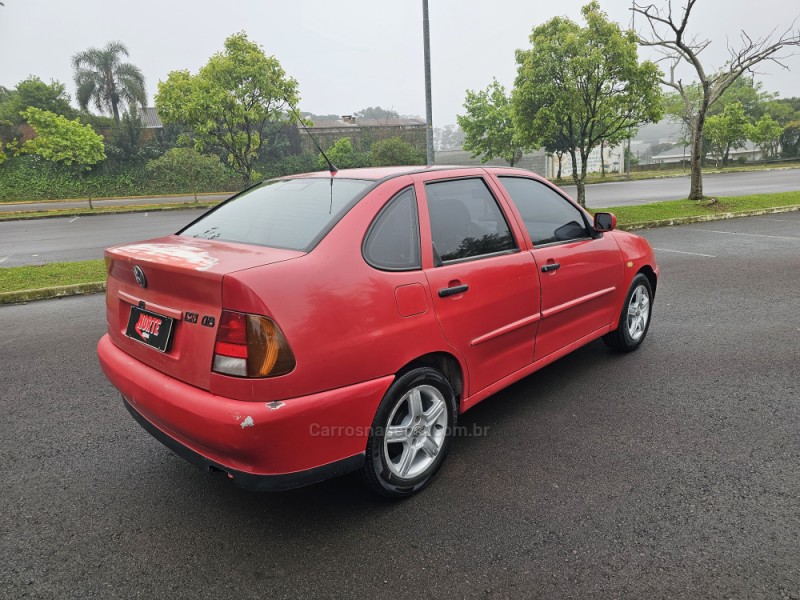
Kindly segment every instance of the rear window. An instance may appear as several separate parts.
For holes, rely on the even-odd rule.
[[[202,217],[178,233],[183,236],[242,243],[304,251],[312,249],[375,183],[371,181],[348,179],[304,178],[268,182],[245,192]]]

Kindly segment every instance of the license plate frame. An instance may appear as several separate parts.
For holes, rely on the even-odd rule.
[[[128,322],[125,333],[126,336],[164,354],[169,351],[172,340],[175,319],[137,306],[131,306]]]

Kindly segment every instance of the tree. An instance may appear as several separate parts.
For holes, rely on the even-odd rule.
[[[482,163],[493,158],[499,157],[505,160],[513,167],[521,158],[526,147],[518,141],[515,135],[515,129],[512,116],[511,101],[504,87],[495,80],[485,89],[477,92],[468,90],[464,104],[466,115],[457,115],[457,121],[464,134],[463,148],[472,153],[473,158],[480,155]]]
[[[55,80],[46,85],[39,77],[32,76],[18,83],[15,90],[8,90],[0,96],[0,119],[6,120],[18,125],[22,122],[21,112],[30,106],[70,118],[75,118],[77,112],[70,105],[70,97],[66,92],[65,85]]]
[[[780,139],[780,143],[783,156],[788,158],[800,156],[800,120],[796,120],[788,123],[783,129]]]
[[[147,162],[147,172],[156,179],[168,184],[181,191],[188,188],[193,192],[196,203],[198,188],[208,188],[215,185],[221,185],[226,181],[227,171],[224,165],[216,155],[202,155],[192,148],[180,147],[170,150],[157,159]]]
[[[104,148],[103,137],[94,132],[91,126],[81,124],[77,119],[71,120],[59,115],[30,106],[21,115],[37,134],[33,139],[28,140],[16,150],[16,154],[35,154],[46,160],[72,167],[80,174],[106,158]],[[91,197],[88,203],[92,209]]]
[[[617,24],[610,22],[595,0],[581,9],[587,27],[582,27],[567,18],[557,17],[534,29],[530,37],[532,49],[517,51],[518,74],[512,96],[514,123],[520,141],[527,146],[546,145],[565,149],[572,159],[572,176],[577,188],[578,203],[585,205],[585,182],[589,153],[604,140],[609,142],[627,136],[629,130],[645,123],[657,121],[662,116],[662,103],[658,82],[660,74],[656,65],[651,62],[638,63],[636,39],[634,32],[623,32]]]
[[[650,30],[649,34],[638,39],[642,45],[656,48],[670,65],[669,78],[662,79],[662,83],[678,92],[683,102],[685,119],[690,124],[691,142],[691,183],[689,199],[701,200],[703,196],[701,161],[706,120],[709,110],[743,73],[752,71],[757,64],[766,61],[771,61],[785,68],[780,54],[782,50],[800,45],[800,34],[787,30],[774,41],[774,35],[753,39],[742,30],[740,47],[736,48],[729,46],[730,57],[721,71],[707,72],[698,55],[712,42],[687,32],[691,12],[697,0],[687,0],[681,16],[677,19],[673,14],[670,2],[665,11],[652,4],[644,5],[634,4],[633,11],[646,17]],[[693,68],[697,76],[697,93],[691,93],[691,86],[676,77],[676,71],[681,62],[686,62]]]
[[[761,118],[749,127],[748,138],[758,147],[761,152],[764,163],[768,159],[777,157],[780,137],[783,132],[783,128],[768,114],[764,114]]]
[[[172,71],[165,82],[160,82],[155,100],[158,112],[163,122],[184,125],[192,129],[195,148],[199,151],[209,148],[218,149],[225,155],[231,168],[241,176],[245,187],[250,184],[255,163],[268,138],[284,125],[295,121],[293,114],[285,115],[287,109],[294,111],[299,100],[297,81],[288,77],[275,56],[267,56],[259,45],[250,41],[245,33],[238,33],[226,38],[223,52],[213,55],[195,76],[186,71]]]
[[[435,150],[440,151],[463,147],[464,139],[464,132],[457,125],[449,124],[442,127],[438,127],[434,128],[434,132]]]
[[[347,137],[339,139],[327,149],[325,153],[332,163],[338,168],[356,168],[369,166],[369,155],[364,152],[360,152],[354,149],[351,139]],[[317,168],[322,170],[328,168],[328,164],[320,153],[317,160]]]
[[[721,158],[723,166],[728,164],[730,150],[744,147],[746,141],[752,125],[744,112],[743,106],[737,101],[726,106],[722,114],[708,116],[706,123],[706,133],[711,147],[718,159]]]
[[[397,118],[401,115],[395,111],[390,109],[384,109],[379,106],[374,107],[369,107],[356,112],[352,115],[358,119],[376,119],[374,120],[385,122],[391,119]]]
[[[416,149],[410,144],[398,137],[394,137],[376,142],[372,145],[370,152],[370,165],[375,166],[412,165],[424,165],[426,162],[426,157],[424,153]]]
[[[91,101],[100,113],[109,112],[116,123],[120,123],[120,107],[138,104],[144,107],[147,101],[144,77],[140,69],[131,63],[121,62],[123,57],[130,56],[127,47],[120,42],[109,42],[103,49],[90,48],[73,56],[72,60],[75,71],[74,80],[77,86],[77,101],[82,110],[86,110]]]

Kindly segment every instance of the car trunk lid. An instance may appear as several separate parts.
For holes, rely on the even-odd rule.
[[[173,236],[110,248],[105,253],[108,272],[107,303],[107,318],[109,334],[116,345],[136,359],[166,374],[203,389],[209,389],[215,339],[222,309],[223,278],[230,273],[300,257],[304,252],[249,245]]]

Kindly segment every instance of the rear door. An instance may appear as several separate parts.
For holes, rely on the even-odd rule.
[[[621,307],[617,305],[620,287],[623,283],[623,266],[621,252],[611,236],[597,235],[590,230],[583,212],[548,184],[530,178],[500,175],[499,180],[518,210],[533,246],[532,254],[540,271],[541,291],[541,319],[536,341],[535,361],[540,359],[588,336],[609,325]]]
[[[418,196],[423,199],[421,230],[425,261],[423,265],[440,325],[447,340],[463,355],[468,369],[468,387],[466,395],[472,395],[508,375],[531,364],[539,312],[539,281],[531,253],[521,250],[522,232],[506,216],[503,206],[482,175],[438,181],[435,173],[418,177]]]

